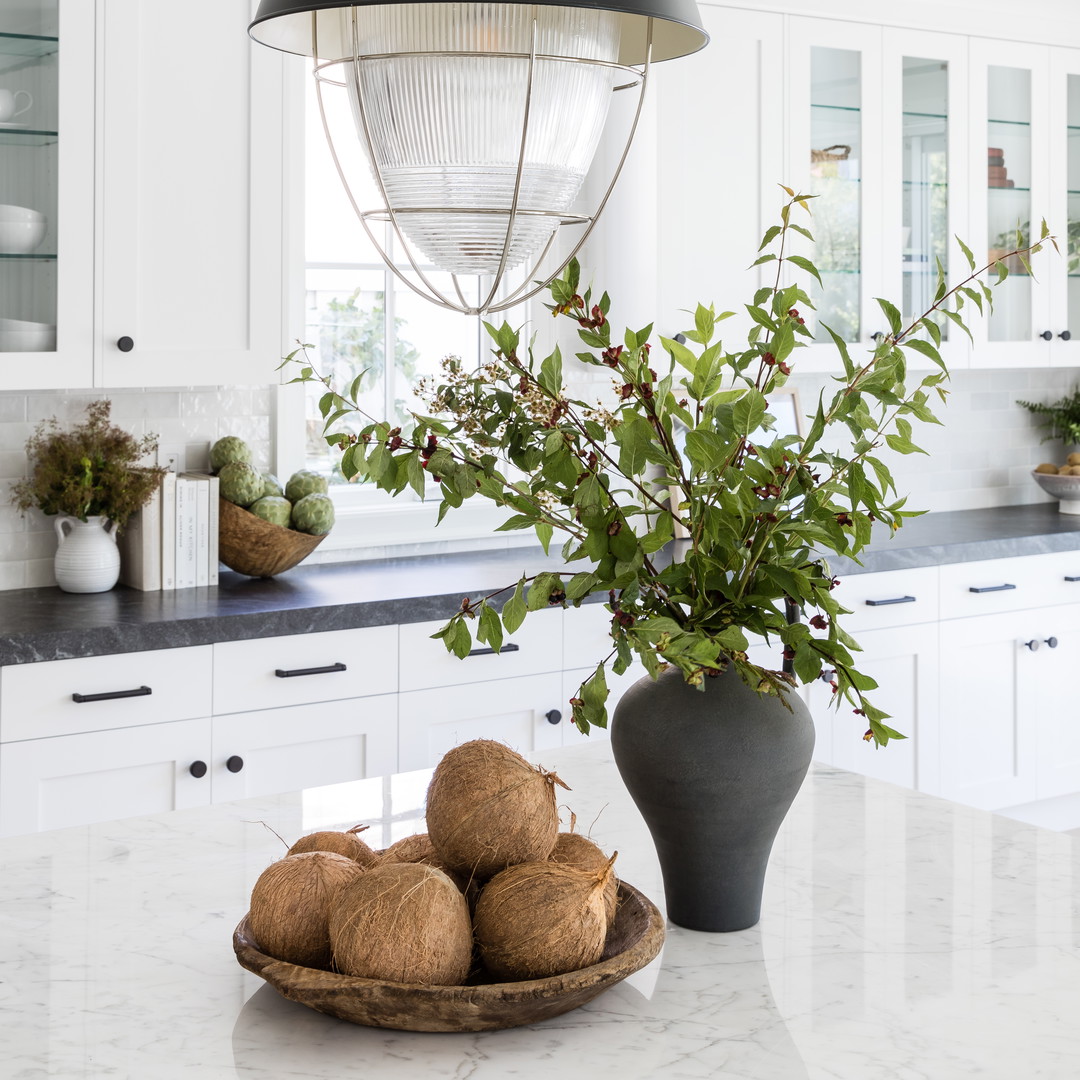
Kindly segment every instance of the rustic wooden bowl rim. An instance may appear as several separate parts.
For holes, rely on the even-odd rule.
[[[622,950],[583,969],[543,979],[448,986],[396,983],[301,967],[263,954],[250,931],[249,916],[245,915],[234,931],[233,944],[239,964],[263,978],[286,998],[359,1024],[418,1031],[483,1031],[535,1023],[577,1007],[651,962],[660,951],[664,938],[664,918],[652,902],[627,882],[619,882],[619,907],[615,927],[621,914],[634,924],[634,937]]]

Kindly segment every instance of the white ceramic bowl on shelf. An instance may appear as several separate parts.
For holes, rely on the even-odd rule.
[[[1060,499],[1059,508],[1060,512],[1068,514],[1080,515],[1080,475],[1059,475],[1032,471],[1032,476],[1041,488],[1055,498]]]
[[[6,204],[0,204],[0,254],[30,254],[43,242],[47,231],[48,221],[44,214],[34,209]]]
[[[0,352],[49,352],[56,350],[56,328],[55,324],[5,318],[0,318]]]

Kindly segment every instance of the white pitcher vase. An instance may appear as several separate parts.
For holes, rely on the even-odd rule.
[[[117,525],[100,516],[91,516],[84,522],[69,516],[61,516],[53,523],[59,540],[54,565],[56,581],[61,590],[73,593],[88,593],[108,591],[117,583],[120,570],[120,557],[116,541]]]

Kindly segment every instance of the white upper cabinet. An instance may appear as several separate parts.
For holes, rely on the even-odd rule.
[[[784,195],[778,185],[786,182],[783,158],[783,84],[778,72],[784,21],[781,15],[700,5],[700,13],[712,44],[697,54],[657,66],[653,76],[659,122],[655,155],[659,190],[655,209],[638,215],[635,231],[657,214],[658,290],[657,332],[669,336],[693,326],[694,305],[715,303],[718,312],[733,310],[737,316],[721,326],[722,337],[734,349],[751,324],[743,306],[752,302],[755,290],[770,279],[768,266],[749,269],[766,227],[777,219]],[[632,264],[621,273],[635,272]]]
[[[83,386],[91,383],[93,294],[94,5],[42,0],[34,8],[0,4],[0,85],[9,92],[0,108],[0,370],[0,389],[28,389],[43,386]]]
[[[100,193],[98,350],[98,381],[103,387],[272,383],[281,348],[282,203],[282,56],[250,42],[246,28],[251,16],[250,0],[197,0],[184,6],[182,18],[170,6],[129,0],[106,0],[99,4],[102,49],[99,55]]]

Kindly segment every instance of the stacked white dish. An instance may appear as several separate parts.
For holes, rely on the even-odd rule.
[[[33,252],[45,238],[48,223],[45,215],[34,209],[0,203],[0,254],[27,254]]]
[[[5,318],[0,318],[0,352],[17,352],[56,351],[56,325],[38,322]]]

